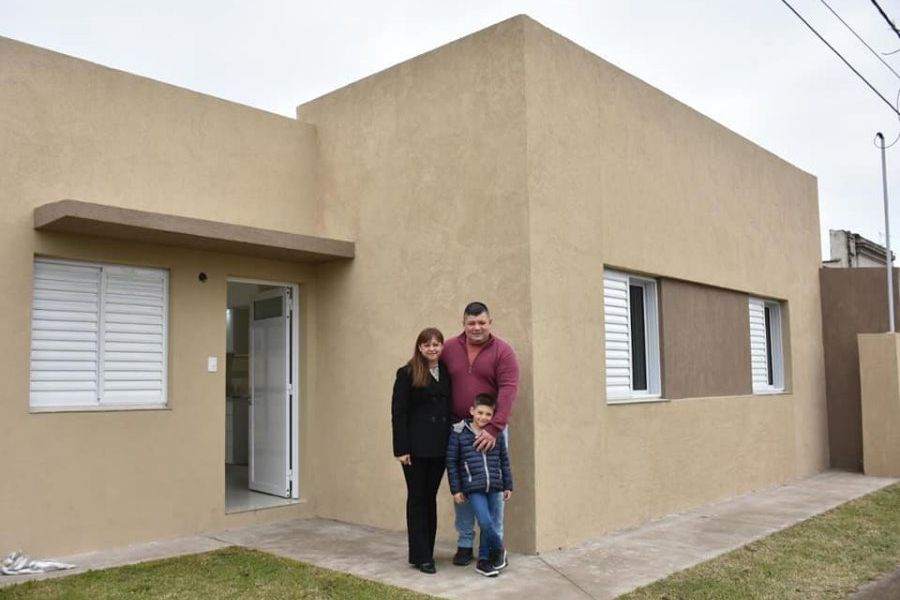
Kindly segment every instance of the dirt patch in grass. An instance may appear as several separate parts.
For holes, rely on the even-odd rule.
[[[131,600],[152,599],[264,599],[268,600],[307,599],[358,599],[423,600],[431,597],[406,590],[370,581],[257,551],[238,547],[230,547],[207,553],[190,555],[85,573],[62,578],[31,582],[0,589],[0,600],[46,600],[64,598],[68,600],[125,599]]]
[[[843,599],[863,585],[897,568],[900,563],[900,483],[851,502],[722,556],[678,573],[628,594],[620,596],[619,600],[718,600],[769,599],[818,600]]]

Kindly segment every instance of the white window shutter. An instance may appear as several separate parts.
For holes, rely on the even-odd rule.
[[[749,307],[750,344],[752,385],[754,391],[769,388],[768,365],[768,351],[766,339],[765,301],[754,298],[749,298]]]
[[[164,404],[166,400],[167,328],[167,272],[153,269],[112,266],[105,268],[103,303],[102,343],[103,347],[101,395],[103,404],[119,405],[138,404]]]
[[[607,399],[628,398],[631,394],[631,347],[629,297],[629,286],[628,275],[608,270],[604,272],[604,313]]]
[[[34,265],[31,340],[30,385],[30,406],[37,407],[89,406],[98,404],[99,333],[101,268],[35,260]]]

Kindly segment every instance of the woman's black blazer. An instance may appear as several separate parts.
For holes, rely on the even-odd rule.
[[[445,457],[449,434],[452,402],[450,376],[445,365],[441,362],[439,366],[439,382],[429,375],[429,386],[422,388],[416,388],[412,386],[411,372],[408,366],[401,367],[397,372],[393,390],[392,405],[393,450],[395,456],[409,455],[427,457]]]

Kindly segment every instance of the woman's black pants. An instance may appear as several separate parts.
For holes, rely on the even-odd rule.
[[[426,457],[412,456],[412,465],[402,465],[407,487],[407,499],[406,510],[409,551],[409,563],[419,564],[433,560],[433,554],[437,525],[437,517],[436,496],[444,473],[446,461],[445,457]]]

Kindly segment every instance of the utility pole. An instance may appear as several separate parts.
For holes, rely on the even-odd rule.
[[[886,267],[887,272],[888,308],[889,319],[888,328],[888,332],[894,333],[895,329],[893,286],[892,254],[890,240],[889,211],[886,170],[885,145],[885,140],[882,132],[877,132],[876,137],[881,154],[885,224]]]

